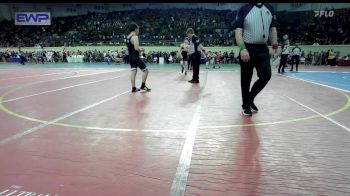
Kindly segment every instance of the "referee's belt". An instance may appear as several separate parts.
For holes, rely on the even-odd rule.
[[[267,46],[267,44],[265,43],[256,43],[258,44],[252,43],[245,43],[246,48],[247,47],[260,48],[266,48]]]

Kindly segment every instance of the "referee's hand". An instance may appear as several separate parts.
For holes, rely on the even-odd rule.
[[[247,49],[243,49],[240,53],[241,60],[246,63],[247,62],[250,60],[250,56],[248,50]]]
[[[276,59],[278,56],[277,50],[276,49],[272,49],[271,53],[270,54],[273,59]]]

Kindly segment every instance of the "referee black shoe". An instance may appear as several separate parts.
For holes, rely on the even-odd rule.
[[[199,81],[197,80],[193,80],[193,79],[187,82],[192,83],[199,83]]]
[[[135,87],[133,87],[131,92],[134,92],[132,93],[137,92],[141,90]]]
[[[251,110],[253,113],[257,113],[258,111],[258,109],[254,103],[253,102],[250,106]]]
[[[243,108],[242,115],[247,116],[252,116],[252,112],[250,107],[245,107],[247,108]]]

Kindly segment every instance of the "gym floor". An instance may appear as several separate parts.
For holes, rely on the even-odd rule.
[[[2,63],[0,69],[0,195],[84,196],[130,196],[203,195],[213,196],[272,195],[350,195],[350,67],[300,66],[298,72],[290,72],[280,75],[274,66],[272,79],[255,100],[260,112],[250,117],[242,117],[241,112],[240,74],[238,65],[223,65],[221,69],[206,69],[202,65],[199,84],[188,84],[192,71],[186,77],[180,73],[180,65],[149,65],[150,72],[147,84],[153,91],[145,93],[131,93],[129,65],[83,64],[28,64],[24,66]],[[140,85],[142,72],[138,70],[137,85]],[[257,80],[255,71],[253,81]]]

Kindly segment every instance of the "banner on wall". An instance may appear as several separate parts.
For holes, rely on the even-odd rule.
[[[16,12],[15,15],[15,25],[51,25],[51,13],[49,12]]]

